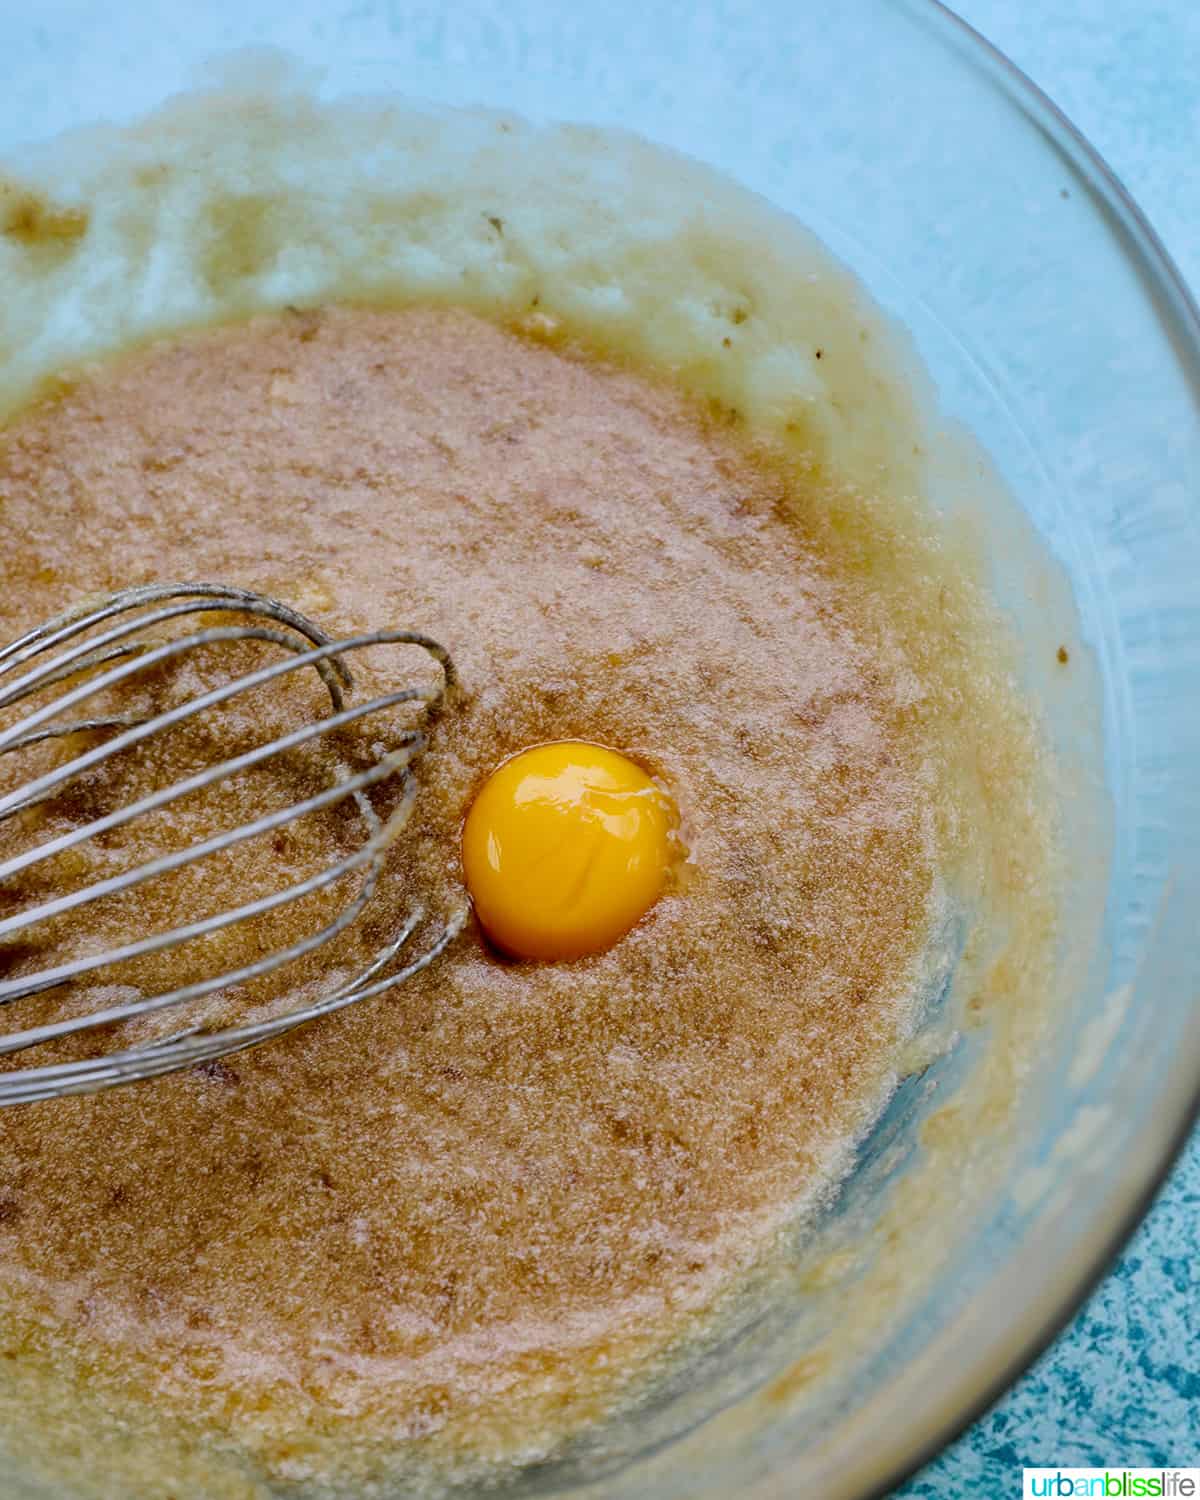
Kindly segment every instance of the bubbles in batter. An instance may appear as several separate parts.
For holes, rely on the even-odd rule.
[[[584,741],[563,741],[530,748],[505,762],[490,776],[472,806],[463,831],[463,867],[479,921],[494,943],[512,956],[533,959],[568,959],[606,950],[626,934],[658,899],[668,872],[676,814],[669,796],[629,757]]]

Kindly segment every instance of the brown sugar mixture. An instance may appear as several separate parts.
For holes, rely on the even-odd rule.
[[[921,684],[866,621],[865,586],[839,574],[814,541],[822,482],[789,479],[722,414],[544,333],[506,331],[463,312],[425,308],[292,314],[163,342],[69,383],[0,432],[0,551],[5,559],[4,636],[13,635],[85,594],[150,579],[213,578],[278,593],[338,633],[388,624],[424,628],[452,649],[466,689],[422,763],[419,811],[364,935],[351,937],[337,962],[363,960],[418,893],[434,912],[454,897],[460,821],[484,775],[512,750],[550,739],[578,737],[622,748],[663,780],[679,805],[689,857],[681,879],[629,936],[601,956],[546,966],[500,962],[470,930],[435,967],[399,989],[255,1052],[204,1069],[101,1095],[0,1112],[0,1288],[51,1341],[103,1349],[110,1366],[230,1425],[284,1431],[309,1421],[379,1421],[394,1440],[526,1407],[536,1422],[581,1413],[664,1346],[844,1167],[848,1144],[880,1105],[908,1025],[935,898],[931,790],[911,712]],[[211,905],[238,903],[248,874],[293,860],[283,845],[203,875]],[[148,892],[123,909],[129,930],[152,930],[181,916]],[[252,785],[221,807],[222,823],[256,812]]]

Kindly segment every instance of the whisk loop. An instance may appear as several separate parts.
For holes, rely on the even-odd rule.
[[[427,744],[426,732],[457,680],[449,654],[437,642],[415,631],[386,630],[335,640],[288,605],[256,592],[209,583],[136,586],[80,605],[0,648],[0,711],[61,685],[61,691],[0,733],[0,754],[13,754],[67,735],[106,733],[106,738],[0,796],[0,823],[46,801],[103,763],[247,692],[271,687],[305,668],[317,672],[329,696],[330,714],[193,773],[0,861],[0,884],[33,867],[373,715],[407,704],[420,705],[420,725],[397,732],[394,744],[362,770],[337,765],[329,785],[299,801],[72,891],[65,891],[0,919],[0,942],[113,897],[352,798],[366,836],[358,848],[298,882],[215,914],[0,981],[0,1007],[127,962],[170,950],[256,919],[360,872],[360,885],[333,919],[315,931],[238,967],[182,986],[0,1035],[0,1057],[181,1005],[267,976],[331,941],[355,922],[373,898],[386,854],[409,820],[417,788],[409,767]],[[396,934],[359,973],[321,998],[256,1022],[207,1030],[202,1024],[94,1057],[21,1068],[0,1074],[0,1105],[30,1102],[159,1076],[254,1046],[396,986],[434,961],[462,930],[468,912],[464,901],[419,953],[403,963],[400,957],[425,917],[422,908],[411,911]],[[245,640],[280,647],[286,657],[205,690],[154,716],[87,711],[97,698],[194,652]],[[441,680],[435,688],[404,687],[358,704],[346,703],[354,681],[344,658],[373,646],[418,646],[438,665]],[[212,612],[240,617],[239,624],[219,624],[163,640],[163,627]],[[397,777],[401,795],[386,817],[379,816],[366,793]]]

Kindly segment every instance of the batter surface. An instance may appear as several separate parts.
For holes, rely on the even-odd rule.
[[[543,318],[507,330],[460,310],[418,308],[298,312],[162,342],[70,381],[0,433],[0,548],[6,561],[4,632],[12,635],[85,593],[155,578],[217,578],[280,594],[335,631],[416,624],[451,647],[467,688],[422,765],[420,811],[369,926],[341,955],[368,954],[418,890],[435,912],[457,889],[459,822],[483,776],[514,749],[572,736],[620,746],[665,782],[681,809],[688,858],[674,889],[609,953],[559,966],[505,964],[469,933],[436,967],[397,991],[246,1056],[132,1089],[0,1113],[0,1290],[51,1343],[103,1348],[106,1366],[244,1434],[285,1474],[289,1436],[312,1424],[375,1423],[392,1440],[459,1426],[484,1446],[491,1421],[536,1451],[539,1429],[597,1414],[628,1375],[661,1349],[843,1169],[849,1144],[882,1101],[918,995],[917,964],[935,915],[933,770],[919,710],[928,685],[878,622],[867,575],[833,562],[823,541],[833,488],[756,448],[729,414],[585,352]],[[235,905],[252,875],[282,875],[307,852],[274,847],[204,876],[213,904]],[[173,912],[147,895],[131,926],[160,926]],[[254,787],[221,806],[222,822],[254,810]]]

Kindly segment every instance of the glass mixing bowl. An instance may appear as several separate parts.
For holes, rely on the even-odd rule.
[[[1113,833],[1101,941],[1089,943],[1087,973],[1058,1007],[1017,1122],[995,1146],[1004,1167],[982,1203],[967,1190],[911,1217],[888,1291],[893,1317],[856,1338],[854,1280],[798,1277],[794,1295],[708,1351],[680,1384],[554,1464],[521,1476],[521,1492],[627,1496],[859,1497],[879,1493],[931,1454],[998,1393],[1057,1331],[1143,1211],[1190,1125],[1200,1084],[1200,687],[1200,317],[1154,234],[1102,162],[1031,83],[947,11],[927,0],[794,0],[745,6],[721,0],[616,1],[585,7],[521,0],[394,1],[210,0],[203,6],[43,0],[35,17],[13,5],[0,12],[0,149],[94,119],[128,119],[190,82],[197,62],[229,46],[275,44],[324,69],[325,92],[377,90],[626,127],[722,168],[810,225],[911,332],[947,415],[973,431],[1071,579],[1103,702],[1103,758]],[[926,1117],[969,1074],[907,1083],[873,1134],[835,1217],[843,1232],[869,1242],[890,1197],[921,1167]],[[1042,640],[1041,599],[1025,576],[1008,577],[997,561],[997,585],[1024,638]],[[0,1492],[67,1498],[0,1460]],[[1081,726],[1049,706],[1051,734],[1067,750]]]

